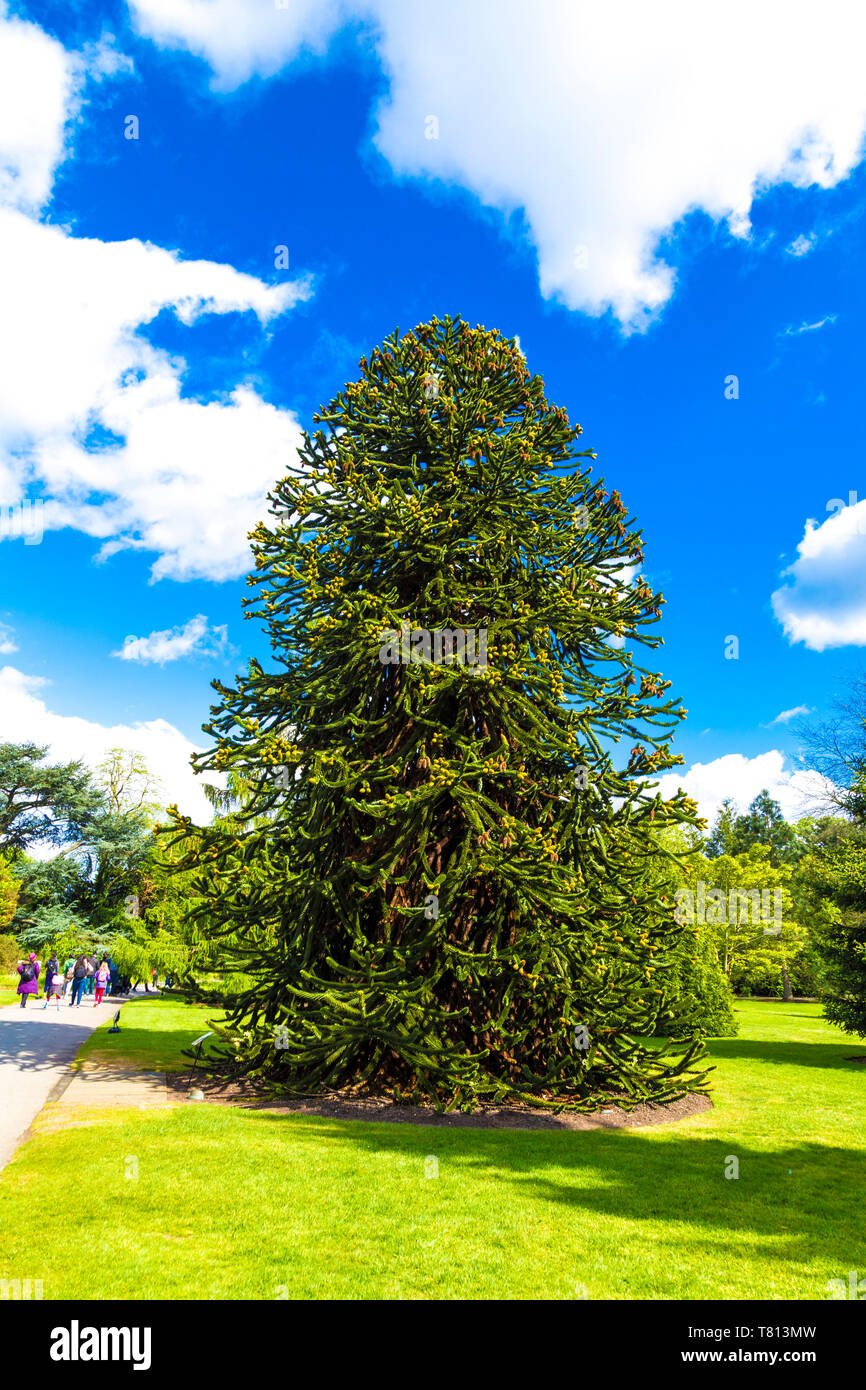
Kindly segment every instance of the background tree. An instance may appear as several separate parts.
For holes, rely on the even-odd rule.
[[[100,798],[89,773],[80,762],[46,765],[47,747],[31,743],[15,744],[0,744],[0,848],[6,853],[25,850],[35,844],[59,845],[75,837],[80,826],[98,807]]]
[[[711,858],[698,854],[684,861],[680,884],[694,896],[694,917],[700,917],[700,901],[704,902],[703,919],[712,939],[723,973],[737,992],[752,990],[758,980],[772,976],[786,999],[793,997],[792,973],[801,984],[801,960],[808,955],[807,932],[800,919],[792,890],[793,865],[773,863],[773,846],[754,842],[745,852]],[[776,891],[781,895],[781,922],[772,921],[777,906]],[[807,963],[805,980],[812,980]]]
[[[745,854],[754,844],[767,847],[769,861],[775,865],[785,862],[792,862],[796,856],[794,828],[786,821],[780,806],[770,795],[767,789],[763,789],[750,803],[747,813],[738,814],[733,800],[728,798],[722,803],[706,845],[706,853],[709,858]]]
[[[797,887],[811,915],[813,949],[819,965],[819,988],[828,1020],[849,1032],[866,1037],[866,826],[847,826],[847,833],[828,834],[830,827],[825,824],[825,843],[803,859],[798,869]]]
[[[736,803],[730,798],[726,798],[722,803],[718,811],[711,833],[707,839],[706,846],[706,853],[708,857],[715,858],[735,852],[734,830],[737,815]]]
[[[699,1034],[709,1037],[736,1036],[738,1029],[733,1010],[733,995],[731,985],[721,966],[713,929],[703,922],[695,921],[684,928],[659,974],[659,982],[664,991],[663,1005],[658,1024],[659,1035],[685,1039]],[[660,856],[651,868],[666,893],[673,901],[676,890],[694,880],[693,862],[703,842],[700,833],[695,827],[679,826],[668,830],[658,838],[670,857]]]
[[[701,1043],[659,1050],[640,1042],[655,1031],[663,992],[655,977],[681,932],[646,868],[659,851],[652,830],[690,819],[696,808],[682,796],[663,802],[648,780],[676,763],[668,738],[685,712],[663,694],[670,684],[638,661],[632,649],[652,649],[662,600],[643,579],[625,578],[643,552],[619,497],[593,478],[563,410],[552,407],[513,342],[447,318],[391,338],[317,419],[323,425],[275,491],[275,511],[291,523],[253,532],[258,611],[268,628],[277,668],[268,672],[255,660],[234,689],[213,683],[221,698],[208,729],[217,744],[196,766],[236,772],[255,788],[232,833],[174,818],[187,837],[205,912],[253,978],[224,1031],[236,1067],[300,1093],[350,1085],[389,1085],[395,1095],[470,1109],[483,1097],[594,1108],[604,1096],[662,1100],[706,1084],[694,1067]],[[487,634],[487,666],[431,656],[430,633],[458,629]],[[613,756],[622,738],[634,746],[619,766]]]
[[[793,727],[802,741],[804,763],[817,772],[824,781],[820,798],[824,810],[831,813],[840,812],[858,823],[866,823],[866,674],[859,674],[849,680],[846,693],[833,701],[831,718],[818,722],[801,720]]]
[[[41,951],[59,934],[77,934],[82,947],[104,947],[115,930],[126,927],[125,903],[128,896],[146,892],[150,864],[154,854],[153,819],[157,808],[153,798],[154,783],[140,755],[115,748],[91,778],[74,777],[75,815],[70,814],[72,798],[67,794],[65,820],[48,832],[32,822],[27,834],[39,847],[53,842],[56,851],[50,858],[29,856],[18,851],[12,870],[20,888],[12,925],[23,947]],[[25,832],[19,821],[14,824],[19,839]]]

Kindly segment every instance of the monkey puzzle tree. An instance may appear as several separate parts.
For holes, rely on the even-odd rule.
[[[552,407],[513,341],[456,320],[434,320],[375,349],[360,373],[315,419],[320,427],[274,492],[275,523],[252,532],[258,594],[246,601],[268,627],[276,669],[252,661],[235,689],[213,682],[221,698],[206,729],[216,743],[197,765],[242,775],[253,790],[231,836],[174,819],[194,849],[204,913],[241,946],[239,962],[255,981],[230,1012],[224,1056],[242,1072],[301,1093],[368,1085],[441,1106],[471,1108],[481,1099],[522,1098],[534,1104],[595,1108],[604,1097],[663,1100],[706,1085],[694,1067],[701,1045],[645,1046],[664,1000],[656,976],[682,930],[645,864],[662,850],[651,830],[692,819],[695,807],[682,796],[664,803],[646,781],[678,761],[667,740],[685,711],[663,696],[670,683],[640,665],[628,645],[653,649],[662,598],[632,572],[642,558],[640,533],[629,529],[621,499],[594,478],[564,410]],[[617,766],[617,743],[635,744]]]

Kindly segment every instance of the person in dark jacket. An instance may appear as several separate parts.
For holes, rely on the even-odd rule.
[[[37,995],[39,990],[38,979],[40,966],[35,953],[31,951],[27,962],[18,963],[17,970],[20,977],[17,992],[20,996],[21,1008],[25,1008],[28,996]]]
[[[80,1006],[82,992],[84,988],[87,976],[87,966],[85,954],[81,954],[77,958],[73,967],[72,989],[70,995],[70,1006]]]

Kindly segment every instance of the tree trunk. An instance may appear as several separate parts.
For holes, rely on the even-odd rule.
[[[783,963],[781,967],[781,972],[783,987],[783,1001],[790,1002],[794,999],[788,972],[787,965]]]

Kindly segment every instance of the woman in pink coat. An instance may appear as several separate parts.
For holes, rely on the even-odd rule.
[[[19,963],[17,969],[20,979],[16,992],[20,995],[21,1007],[25,1008],[28,996],[38,994],[38,979],[40,966],[35,953],[31,952],[27,962]]]

